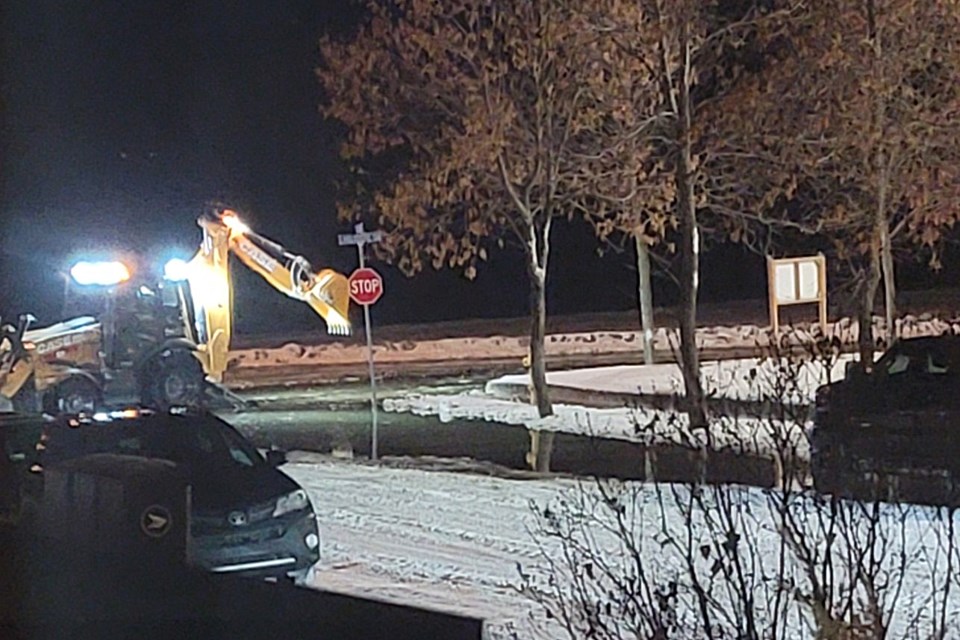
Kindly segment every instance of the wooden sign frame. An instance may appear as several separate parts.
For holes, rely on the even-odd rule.
[[[822,330],[826,332],[827,320],[826,264],[823,254],[811,256],[778,259],[767,256],[768,288],[770,323],[774,332],[779,331],[779,308],[782,306],[817,303],[819,308],[819,321]],[[809,290],[811,283],[808,269],[804,268],[812,265],[815,270],[814,280],[816,289],[812,294]]]

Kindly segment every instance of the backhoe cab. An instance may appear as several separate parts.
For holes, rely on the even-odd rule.
[[[229,259],[231,253],[282,293],[307,303],[326,323],[331,335],[350,334],[348,278],[327,268],[316,273],[304,257],[290,253],[280,245],[250,230],[232,210],[214,209],[197,219],[203,233],[201,246],[191,260],[167,263],[164,277],[151,278],[120,263],[77,263],[70,273],[88,299],[97,301],[97,318],[83,316],[30,332],[30,317],[22,317],[17,326],[3,325],[0,335],[0,402],[8,399],[16,410],[53,413],[89,411],[103,403],[136,403],[163,411],[173,407],[199,407],[209,394],[231,397],[219,384],[228,365],[233,319],[233,293]]]

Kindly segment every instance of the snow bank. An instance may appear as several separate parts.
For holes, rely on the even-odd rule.
[[[840,377],[851,356],[844,356],[832,362],[812,361],[792,364],[757,358],[703,363],[704,388],[710,398],[758,404],[740,414],[732,404],[732,412],[714,418],[709,433],[691,430],[686,416],[680,412],[643,406],[604,409],[562,404],[554,405],[554,415],[541,419],[533,405],[508,399],[517,395],[516,390],[529,387],[528,375],[504,376],[488,382],[484,392],[476,391],[451,395],[413,394],[383,401],[384,411],[436,416],[442,421],[472,420],[522,426],[530,429],[627,440],[647,445],[678,445],[698,447],[708,443],[715,449],[727,449],[764,457],[775,457],[788,442],[802,462],[810,457],[804,431],[809,428],[809,405],[818,386]],[[586,390],[670,397],[680,394],[682,386],[679,368],[674,364],[598,368],[548,373],[548,385]],[[771,412],[786,405],[786,414],[761,417],[756,412]]]
[[[450,396],[416,395],[384,400],[383,409],[389,412],[408,412],[417,415],[436,416],[443,422],[470,420],[522,426],[532,430],[560,432],[602,438],[614,438],[643,444],[648,446],[669,445],[700,447],[709,442],[714,449],[728,449],[757,456],[772,457],[788,442],[797,449],[795,455],[802,461],[809,459],[809,449],[802,431],[810,426],[805,422],[735,417],[720,417],[712,421],[710,433],[689,429],[687,416],[671,411],[643,408],[599,409],[559,404],[554,406],[554,415],[540,419],[535,406],[490,397],[480,391]]]
[[[813,360],[800,363],[768,358],[754,358],[707,361],[700,364],[705,393],[710,397],[740,401],[761,402],[778,398],[790,404],[812,403],[817,386],[842,378],[847,364],[856,358],[851,355],[843,355],[831,361]],[[676,363],[648,365],[626,365],[551,372],[546,373],[549,386],[601,393],[612,393],[622,395],[674,396],[683,393],[682,373]],[[518,397],[518,389],[530,388],[529,374],[501,376],[488,382],[485,389],[488,394],[502,398]]]

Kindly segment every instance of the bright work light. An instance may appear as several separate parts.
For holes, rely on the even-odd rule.
[[[230,210],[225,210],[222,214],[221,219],[224,224],[233,231],[238,233],[245,234],[250,231],[249,227],[241,221],[235,212]]]
[[[164,278],[167,280],[177,282],[186,280],[189,275],[189,265],[185,260],[178,258],[173,258],[166,263],[164,267]]]
[[[114,286],[130,279],[130,271],[123,263],[115,261],[107,262],[92,262],[82,261],[75,264],[70,271],[71,276],[78,284],[84,285]]]

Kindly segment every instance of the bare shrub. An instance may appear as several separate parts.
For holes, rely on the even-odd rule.
[[[716,404],[728,413],[712,417],[709,437],[687,432],[685,442],[708,458],[722,447],[738,447],[745,452],[769,452],[781,469],[782,481],[776,489],[705,482],[706,474],[694,470],[687,482],[670,484],[630,482],[605,479],[583,480],[547,504],[534,504],[532,533],[541,551],[540,563],[521,568],[522,592],[539,605],[544,617],[537,622],[545,637],[651,640],[706,638],[854,640],[881,638],[943,639],[960,632],[955,511],[951,509],[837,499],[812,493],[808,487],[809,426],[813,384],[810,375],[832,376],[841,358],[839,338],[814,331],[768,336],[763,359]],[[746,386],[750,397],[735,397]]]

